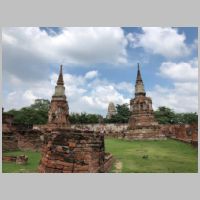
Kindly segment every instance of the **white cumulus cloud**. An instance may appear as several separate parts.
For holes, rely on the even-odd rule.
[[[172,79],[176,81],[197,81],[198,77],[198,63],[196,57],[195,59],[188,62],[182,62],[178,63],[170,62],[166,62],[162,63],[159,69],[159,73],[161,76],[166,77]]]
[[[96,70],[92,70],[94,71],[90,71],[85,74],[85,78],[88,79],[92,79],[98,76],[98,71]]]
[[[159,69],[159,74],[163,77],[172,81],[172,87],[165,87],[160,85],[156,85],[153,89],[147,92],[153,99],[154,107],[154,108],[158,108],[160,106],[166,106],[173,109],[177,112],[197,112],[198,110],[198,63],[197,58],[194,58],[193,60],[186,62],[175,63],[171,62],[166,62],[162,63]]]
[[[142,29],[142,33],[140,34],[128,33],[127,37],[130,42],[132,47],[136,48],[138,47],[142,47],[149,53],[162,55],[163,56],[169,58],[183,57],[189,55],[191,50],[186,44],[185,42],[186,36],[183,34],[178,33],[178,29],[165,27],[167,28],[157,27],[143,27]]]
[[[165,106],[170,108],[177,112],[197,112],[198,110],[198,87],[197,83],[192,83],[194,84],[188,83],[174,83],[174,86],[171,88],[164,87],[159,85],[156,85],[151,91],[147,91],[147,95],[151,97],[152,97],[153,103],[153,108],[156,109],[161,106]]]
[[[62,28],[59,34],[50,35],[45,31],[37,27],[15,27],[11,28],[3,28],[2,35],[3,61],[4,73],[14,74],[17,78],[24,79],[28,81],[42,79],[48,72],[50,64],[63,64],[67,66],[78,65],[91,67],[91,65],[101,63],[108,63],[114,66],[117,64],[122,64],[127,62],[127,53],[126,49],[127,43],[127,39],[124,34],[124,31],[119,27],[79,27]],[[40,72],[41,68],[43,69],[43,73]]]

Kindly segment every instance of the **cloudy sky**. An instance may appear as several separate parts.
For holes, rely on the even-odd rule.
[[[116,104],[129,103],[130,99],[134,96],[134,88],[138,62],[140,63],[142,75],[147,95],[152,98],[154,110],[160,106],[166,106],[171,108],[178,112],[196,112],[198,109],[198,74],[197,45],[198,32],[197,28],[143,27],[132,27],[128,28],[114,27],[102,27],[60,28],[18,27],[16,28],[4,28],[2,33],[3,47],[3,107],[7,110],[14,108],[17,109],[32,104],[36,98],[44,98],[50,100],[53,93],[57,78],[60,64],[63,64],[64,78],[67,98],[69,104],[70,112],[82,112],[106,114],[108,103],[111,101]]]

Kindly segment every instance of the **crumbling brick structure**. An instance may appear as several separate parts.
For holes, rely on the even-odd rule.
[[[19,150],[17,149],[24,150],[31,150],[36,151],[40,150],[43,143],[42,141],[42,137],[43,133],[41,131],[32,129],[32,126],[28,125],[20,124],[14,124],[13,121],[13,115],[7,114],[8,113],[3,113],[2,124],[3,125],[2,130],[2,150],[4,151]]]
[[[131,116],[129,120],[128,129],[127,133],[125,137],[127,139],[131,139],[135,140],[142,139],[150,139],[154,140],[159,139],[165,139],[165,136],[160,132],[160,128],[157,121],[155,119],[153,114],[152,101],[150,97],[146,97],[146,93],[144,89],[144,85],[142,79],[139,67],[139,63],[138,65],[138,69],[136,82],[135,87],[135,98],[130,100],[130,104]]]
[[[104,142],[104,136],[98,132],[74,129],[70,128],[69,119],[69,110],[68,105],[64,91],[64,85],[62,71],[62,65],[61,67],[59,76],[55,90],[55,94],[53,95],[49,111],[49,115],[48,124],[39,128],[44,131],[46,131],[44,135],[44,144],[42,150],[42,158],[38,170],[43,173],[72,173],[97,172],[106,172],[110,167],[112,163],[112,156],[105,155]]]
[[[3,130],[2,135],[2,151],[11,151],[18,150],[18,141],[17,134],[12,132],[4,132]]]
[[[165,125],[160,125],[161,129],[160,130],[162,134],[166,135],[166,137],[167,137],[179,140],[184,142],[193,144],[194,146],[198,146],[198,124],[196,123],[197,124],[193,123],[195,124],[183,124]]]
[[[15,127],[11,124],[13,124],[13,115],[5,113],[3,113],[2,116],[2,149],[3,151],[12,150],[17,150],[18,148],[18,140]]]
[[[37,130],[35,130],[31,129],[31,130],[18,131],[18,148],[21,150],[25,150],[40,151],[42,147],[43,143],[43,133]]]
[[[40,162],[39,168],[39,172],[52,173],[58,172],[59,173],[69,173],[100,172],[105,172],[104,166],[105,162],[104,136],[99,133],[90,131],[83,132],[78,130],[68,129],[59,129],[53,131],[45,136],[45,144],[42,150],[42,158]],[[107,169],[110,167],[106,164]]]

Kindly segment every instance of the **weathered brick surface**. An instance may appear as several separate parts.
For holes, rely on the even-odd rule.
[[[139,64],[138,65],[138,69],[136,81],[135,86],[135,96],[134,98],[130,100],[130,105],[131,115],[128,124],[128,130],[126,134],[125,133],[125,138],[131,140],[137,140],[150,139],[150,140],[154,139],[156,140],[161,139],[165,139],[165,135],[160,132],[160,128],[157,121],[155,119],[153,113],[152,102],[151,98],[146,96],[146,94],[140,71]]]
[[[58,172],[61,173],[71,173],[100,172],[104,172],[105,157],[104,146],[104,136],[99,133],[93,132],[92,131],[80,132],[79,130],[67,129],[59,129],[53,131],[49,134],[45,135],[44,145],[42,149],[42,158],[40,162],[39,169],[38,167],[39,172],[52,173]]]
[[[184,142],[191,143],[195,146],[199,145],[198,144],[198,124],[190,124],[192,125],[186,124],[177,124],[173,125],[160,125],[161,129],[161,133],[165,134],[167,137],[176,139]]]
[[[43,133],[39,132],[41,131],[35,130],[28,130],[24,131],[19,131],[17,135],[18,139],[18,148],[22,150],[28,150],[39,151],[41,148],[43,144],[42,137],[43,137]]]
[[[24,155],[14,156],[11,155],[7,156],[3,156],[2,159],[3,162],[16,162],[16,164],[23,164],[21,165],[26,164],[27,164],[28,160],[28,156]]]
[[[18,138],[16,132],[4,132],[4,131],[3,129],[2,136],[2,150],[4,151],[13,150],[17,150],[18,148]]]
[[[48,124],[52,125],[56,125],[58,127],[68,127],[70,126],[69,119],[69,109],[67,99],[65,95],[65,89],[64,85],[62,69],[62,64],[60,67],[60,73],[57,81],[57,85],[55,87],[55,92],[52,98],[48,113]]]
[[[17,156],[3,156],[2,159],[3,162],[16,162]]]
[[[20,149],[21,150],[29,150],[38,151],[40,150],[43,143],[42,140],[42,136],[43,134],[39,131],[35,130],[31,130],[15,131],[17,130],[10,132],[4,132],[4,130],[3,129],[2,136],[2,149],[3,151],[16,150]]]

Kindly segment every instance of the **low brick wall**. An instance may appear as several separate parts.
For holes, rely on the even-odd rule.
[[[17,156],[3,156],[2,159],[3,162],[16,162],[17,158]]]
[[[100,124],[71,124],[71,128],[78,129],[83,129],[95,131],[99,131],[103,128],[105,131],[106,132],[122,132],[126,130],[128,126],[128,124],[127,123],[121,124],[123,123],[116,124],[112,123],[110,124],[102,124],[104,125]]]
[[[3,124],[2,129],[3,130],[2,135],[2,150],[4,151],[21,149],[22,150],[32,150],[37,151],[41,149],[42,143],[43,134],[46,133],[51,132],[52,127],[45,125],[34,125],[32,130],[32,127],[22,126],[14,126],[8,123],[7,124]],[[160,125],[160,129],[161,133],[167,137],[176,139],[185,142],[190,143],[197,147],[198,143],[198,124],[186,125],[188,124],[179,125],[175,125]],[[121,139],[122,138],[126,138],[126,131],[129,124],[103,124],[105,125],[99,124],[71,124],[72,129],[78,129],[84,131],[88,131],[86,130],[100,132],[103,130],[105,136],[117,138]]]
[[[17,130],[12,127],[13,128],[7,129],[3,129],[2,136],[2,149],[4,152],[7,151],[22,150],[26,150],[39,151],[41,148],[43,143],[42,139],[43,133],[37,130],[28,129],[26,130]]]
[[[186,124],[176,124],[174,125],[159,125],[160,127],[160,134],[167,137],[172,138],[185,142],[193,144],[195,146],[199,145],[198,144],[198,124],[190,124],[192,125]],[[105,125],[99,124],[73,124],[71,125],[73,128],[77,128],[85,130],[90,130],[97,131],[104,130],[105,137],[106,136],[122,139],[120,138],[126,138],[126,134],[128,126],[128,124],[103,124]]]
[[[10,156],[3,156],[2,159],[3,162],[15,162],[17,164],[27,164],[28,160],[28,157],[25,155],[14,156],[8,155]]]
[[[43,133],[38,130],[28,130],[26,131],[19,131],[18,134],[18,148],[21,150],[25,150],[40,151],[42,147],[43,143],[42,138],[43,140]]]
[[[190,125],[186,124],[176,124],[174,125],[161,125],[161,132],[167,136],[167,137],[179,140],[185,142],[193,144],[195,146],[199,145],[198,144],[198,124],[194,124]]]
[[[11,151],[18,150],[18,138],[16,133],[14,132],[2,132],[2,151],[9,151],[9,150]]]

